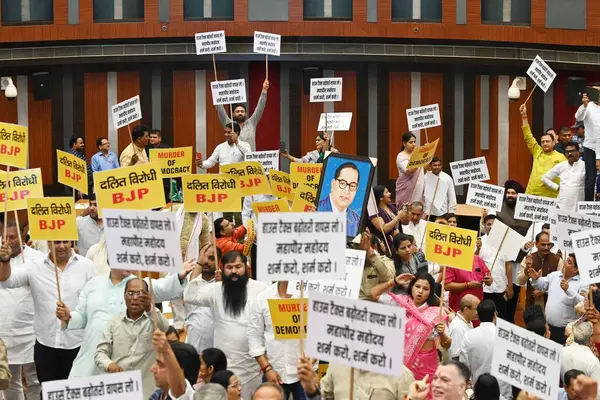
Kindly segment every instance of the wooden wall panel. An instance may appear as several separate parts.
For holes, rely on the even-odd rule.
[[[389,119],[387,122],[389,125],[389,146],[388,150],[389,154],[389,179],[395,180],[398,176],[398,170],[396,164],[396,158],[398,154],[402,149],[402,136],[407,130],[407,120],[405,110],[411,108],[411,72],[390,72],[389,77]],[[387,121],[380,121],[384,123]]]
[[[162,31],[163,24],[158,22],[158,0],[145,0],[145,22],[93,23],[93,0],[80,1],[80,24],[68,25],[67,0],[55,0],[55,24],[49,25],[4,26],[0,32],[0,43],[71,40],[105,40],[125,38],[135,39],[150,38],[191,38],[196,32],[220,30],[225,30],[228,37],[251,37],[254,30],[273,32],[286,36],[307,37],[407,38],[421,40],[478,40],[483,42],[546,43],[557,45],[600,46],[600,3],[594,0],[587,0],[587,31],[545,28],[545,0],[532,0],[532,11],[531,26],[489,25],[482,24],[480,20],[480,0],[467,0],[467,25],[455,25],[456,0],[443,1],[443,18],[441,23],[416,22],[402,23],[391,21],[391,0],[378,0],[378,24],[368,23],[365,18],[367,0],[353,0],[354,21],[303,21],[303,0],[290,0],[289,11],[289,22],[247,22],[248,0],[237,0],[234,15],[234,21],[203,20],[199,21],[183,21],[183,0],[171,0],[170,9],[171,13],[167,31]]]
[[[305,94],[303,90],[302,93],[301,129],[301,150],[300,154],[293,154],[294,157],[303,157],[308,152],[316,149],[315,143],[315,139],[319,132],[317,131],[320,114],[323,113],[324,107],[324,103],[311,103],[309,94]],[[302,81],[302,75],[293,77]]]
[[[428,105],[438,103],[439,105],[440,116],[443,116],[443,86],[444,82],[442,73],[421,73],[421,105]],[[442,126],[427,129],[427,135],[430,143],[440,138],[436,151],[436,156],[442,158],[443,152],[443,128],[444,122],[442,119]],[[425,130],[421,129],[421,143],[427,143]]]
[[[357,75],[356,71],[335,71],[335,77],[343,77],[343,86],[342,101],[334,103],[334,112],[352,112],[353,118],[349,131],[339,132],[334,133],[334,137],[335,147],[342,153],[354,155],[357,154]],[[363,134],[367,134],[367,132],[363,132]]]
[[[210,82],[215,80],[214,72],[211,70],[206,70],[206,99],[205,97],[206,105],[206,150],[207,154],[203,154],[204,159],[208,158],[213,152],[217,145],[225,141],[224,130],[218,116],[215,106],[213,106],[213,102]],[[229,75],[227,70],[218,70],[217,73],[220,80],[227,80]],[[210,173],[219,173],[219,167],[215,167],[206,171]]]
[[[97,137],[102,136],[108,137],[108,115],[107,72],[96,72],[92,73],[88,72],[84,74],[84,96],[85,132],[86,154],[89,160],[97,151],[95,144]],[[111,143],[111,150],[119,156],[118,147],[118,143]]]
[[[136,70],[135,72],[117,72],[117,101],[118,103],[140,94],[140,78],[139,74]],[[129,127],[123,127],[118,130],[118,155],[131,143],[130,139],[129,130],[134,128],[136,126],[141,124],[140,120],[135,122],[131,123]],[[114,146],[115,150],[116,146]]]
[[[522,130],[522,120],[520,114],[519,108],[523,101],[509,102],[509,132],[511,140],[511,145],[508,150],[509,154],[509,179],[518,180],[525,188],[528,182],[532,166],[532,156],[524,142]],[[527,83],[527,90],[521,93],[522,100],[526,99],[533,87],[533,83],[528,78]],[[530,100],[528,105],[527,116],[531,125],[534,117]],[[533,132],[534,135],[537,139],[542,132]],[[506,151],[503,148],[498,151]],[[511,82],[514,77],[510,77]],[[538,116],[541,118],[544,116]]]
[[[260,122],[257,127],[256,148],[258,151],[279,149],[280,145],[280,122],[281,112],[280,89],[280,71],[278,62],[269,62],[269,81],[270,87],[268,92],[267,103]],[[250,114],[254,112],[260,96],[262,92],[262,88],[266,73],[264,60],[260,62],[250,62],[248,66],[248,74],[249,100],[248,105]]]
[[[195,154],[195,144],[196,112],[195,108],[196,104],[196,98],[195,71],[183,70],[174,70],[173,76],[173,147],[193,146]]]
[[[34,99],[33,88],[29,78],[28,91],[28,108],[29,148],[29,164],[30,168],[41,168],[43,183],[48,184],[53,183],[53,177],[55,150],[52,145],[52,100],[37,101]]]

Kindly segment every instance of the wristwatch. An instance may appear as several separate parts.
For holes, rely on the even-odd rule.
[[[312,393],[310,393],[306,392],[306,396],[309,398],[313,398],[321,395],[321,393],[319,385],[315,385],[316,390]]]

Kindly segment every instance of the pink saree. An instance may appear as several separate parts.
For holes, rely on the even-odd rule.
[[[397,295],[389,293],[393,300],[400,306],[406,309],[406,312],[408,321],[405,327],[404,358],[404,365],[413,373],[415,380],[420,380],[429,375],[428,383],[431,383],[434,374],[439,364],[437,351],[436,347],[422,352],[422,348],[434,329],[435,325],[439,322],[439,307],[425,304],[418,308],[415,306],[411,297],[407,295]],[[443,311],[441,320],[446,321],[447,316]]]
[[[410,155],[400,152],[397,157],[396,162],[398,170],[398,177],[396,181],[396,195],[395,197],[398,210],[402,208],[404,204],[409,204],[413,201],[421,200],[424,188],[424,175],[422,167],[417,171],[409,175],[403,172],[399,165],[405,161],[409,161]]]

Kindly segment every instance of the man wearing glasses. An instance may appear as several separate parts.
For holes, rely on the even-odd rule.
[[[557,202],[560,209],[577,212],[577,203],[584,200],[585,172],[585,165],[584,161],[580,160],[580,153],[579,144],[572,142],[568,142],[563,150],[567,160],[556,165],[550,170],[542,176],[542,182],[549,188],[554,191],[558,191]],[[560,185],[553,181],[558,177],[560,180]]]
[[[360,221],[360,217],[358,213],[349,208],[354,200],[358,188],[359,180],[359,170],[352,162],[347,162],[340,165],[335,172],[334,178],[331,182],[331,191],[328,197],[320,201],[318,205],[317,211],[340,212],[346,214],[347,224],[347,236],[355,237],[358,233],[358,229]]]

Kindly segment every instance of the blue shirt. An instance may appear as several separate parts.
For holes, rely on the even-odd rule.
[[[347,207],[346,211],[347,227],[347,236],[354,238],[358,233],[358,229],[360,221],[360,216],[353,210]],[[317,211],[324,211],[329,212],[333,211],[333,208],[331,198],[331,194],[328,197],[322,200],[318,204]]]
[[[157,389],[149,398],[149,400],[161,400],[163,393],[162,389]],[[164,400],[172,400],[172,399],[168,393],[167,394]]]
[[[87,158],[84,153],[75,151],[72,148],[67,150],[67,152],[85,161],[87,167],[88,185],[89,187],[93,187],[93,176],[92,178],[93,173],[88,162]]]
[[[115,169],[119,167],[119,161],[115,153],[109,152],[105,157],[101,151],[95,154],[92,158],[91,166],[94,173],[97,172]]]
[[[530,280],[534,289],[549,293],[545,310],[547,321],[549,325],[556,327],[566,327],[567,324],[578,319],[578,317],[574,309],[574,306],[585,299],[579,293],[582,288],[579,275],[573,277],[568,280],[568,290],[564,291],[560,286],[563,276],[563,272],[555,271],[544,277],[539,278],[538,280]]]

